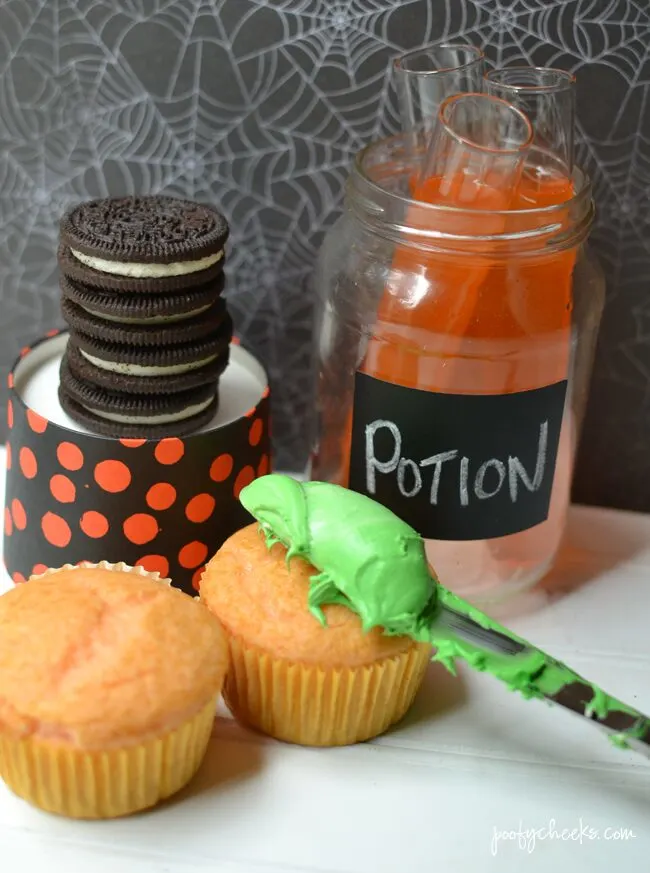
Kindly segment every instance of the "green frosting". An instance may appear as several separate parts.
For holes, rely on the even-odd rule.
[[[434,608],[437,585],[429,573],[422,539],[413,528],[399,520],[391,511],[364,496],[332,484],[317,482],[300,483],[287,476],[272,474],[257,479],[241,491],[240,498],[243,505],[259,522],[269,545],[279,541],[287,547],[287,561],[296,556],[304,557],[321,572],[312,578],[308,596],[308,608],[321,623],[326,624],[321,605],[336,603],[345,605],[359,614],[365,632],[378,625],[395,634],[409,634],[413,627],[413,618]]]
[[[431,577],[421,537],[388,509],[365,496],[333,484],[321,482],[300,483],[287,476],[273,474],[259,478],[241,491],[240,501],[259,523],[269,546],[280,541],[287,549],[286,561],[300,555],[320,571],[310,581],[307,608],[324,625],[323,604],[342,604],[359,614],[364,632],[378,626],[391,635],[405,635],[434,646],[434,658],[455,675],[455,659],[460,659],[479,672],[487,672],[528,699],[553,697],[566,686],[578,682],[592,690],[584,715],[602,719],[612,712],[621,712],[636,718],[633,727],[610,738],[615,745],[626,748],[628,740],[642,738],[650,728],[650,723],[644,716],[585,680],[566,665],[545,654],[440,585]],[[492,630],[523,646],[523,651],[513,654],[498,652],[458,635],[445,619],[449,609],[462,614],[485,629]]]

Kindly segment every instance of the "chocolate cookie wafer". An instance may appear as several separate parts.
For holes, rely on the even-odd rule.
[[[202,274],[221,261],[229,230],[226,220],[218,211],[206,205],[164,196],[144,197],[110,198],[82,203],[70,210],[61,221],[60,239],[77,261],[92,270],[108,277],[120,277],[135,280],[157,280],[193,275],[198,283],[204,280]]]
[[[204,312],[189,318],[167,324],[162,323],[150,324],[145,323],[125,324],[113,320],[109,321],[92,314],[69,299],[63,298],[61,306],[62,316],[75,333],[81,333],[107,343],[113,343],[129,347],[168,346],[178,345],[201,339],[218,331],[228,318],[225,302],[220,298]]]
[[[118,390],[125,393],[158,395],[175,393],[210,384],[215,384],[219,379],[228,365],[230,350],[229,342],[230,336],[228,332],[224,332],[223,341],[216,354],[210,357],[209,363],[203,365],[198,368],[161,376],[151,375],[134,375],[127,371],[117,372],[106,368],[107,362],[101,367],[92,363],[93,355],[83,352],[77,344],[79,336],[70,336],[65,354],[70,371],[78,379],[108,390]],[[206,353],[195,345],[192,353],[201,355]],[[159,364],[164,358],[164,350],[159,359]]]
[[[212,419],[218,408],[218,389],[216,384],[208,385],[170,395],[130,395],[98,388],[74,377],[64,357],[61,367],[59,391],[59,400],[64,410],[75,420],[92,430],[105,436],[120,437],[137,437],[155,439],[173,435],[182,435],[192,432]]]
[[[139,295],[153,295],[164,294],[191,289],[222,277],[226,259],[225,255],[211,266],[196,273],[190,273],[172,276],[136,278],[103,272],[86,265],[75,257],[68,246],[60,243],[57,254],[59,269],[61,274],[75,281],[104,293],[121,293]]]
[[[211,364],[222,356],[228,347],[232,334],[232,321],[227,313],[225,318],[219,329],[212,334],[199,340],[177,345],[163,346],[146,346],[124,345],[103,341],[76,331],[71,332],[70,343],[78,348],[83,357],[96,367],[112,375],[125,375],[135,377],[154,377],[166,379],[198,370]]]
[[[215,279],[197,287],[165,294],[150,294],[146,295],[122,292],[118,293],[104,292],[66,276],[62,275],[59,282],[63,299],[71,301],[91,315],[112,322],[124,324],[169,324],[206,313],[213,304],[219,299],[224,287],[224,277],[223,272]]]

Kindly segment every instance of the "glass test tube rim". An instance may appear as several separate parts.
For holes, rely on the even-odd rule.
[[[559,68],[522,65],[513,65],[494,69],[484,72],[484,80],[488,83],[500,88],[532,95],[537,94],[551,93],[561,91],[569,91],[576,85],[576,77],[568,71]],[[547,84],[533,83],[529,84],[500,81],[499,76],[512,73],[551,74],[558,78],[555,84]]]
[[[485,60],[484,51],[470,44],[449,42],[441,43],[433,43],[405,52],[394,58],[392,64],[395,71],[421,77],[431,77],[463,71],[468,69]],[[430,70],[419,70],[411,69],[403,63],[409,58],[432,50],[433,49],[463,49],[474,56],[464,64]]]
[[[441,103],[438,114],[438,119],[448,133],[455,141],[473,151],[488,155],[505,157],[520,154],[530,147],[534,138],[534,129],[526,114],[505,99],[479,92],[468,92],[448,97]],[[451,106],[456,104],[460,101],[471,97],[500,104],[512,114],[516,115],[523,123],[527,132],[527,138],[517,146],[497,148],[484,145],[460,134],[450,127],[445,114]]]

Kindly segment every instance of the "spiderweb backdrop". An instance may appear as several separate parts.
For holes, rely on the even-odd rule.
[[[594,179],[600,218],[594,237],[609,280],[608,301],[578,474],[578,496],[591,501],[649,509],[650,431],[650,8],[644,0],[232,0],[0,0],[0,250],[2,363],[8,365],[23,344],[59,322],[55,255],[58,219],[67,205],[94,196],[162,191],[217,203],[231,222],[228,298],[239,334],[267,365],[273,385],[277,465],[299,468],[307,456],[305,421],[309,392],[308,359],[311,317],[310,275],[322,235],[337,217],[348,167],[355,152],[369,141],[397,129],[395,102],[388,71],[392,55],[428,41],[464,37],[485,48],[491,62],[558,65],[579,75],[579,160]]]

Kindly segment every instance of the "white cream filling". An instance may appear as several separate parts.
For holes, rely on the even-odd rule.
[[[217,263],[223,256],[223,250],[215,254],[196,260],[163,264],[114,261],[86,255],[72,248],[70,248],[72,255],[79,261],[89,267],[100,272],[134,278],[161,278],[191,274],[205,269]]]
[[[87,411],[103,419],[123,424],[143,424],[152,425],[172,423],[183,420],[198,414],[208,408],[214,399],[214,396],[203,402],[189,406],[184,409],[179,411],[154,415],[145,415],[112,413],[86,406],[81,404]]]
[[[79,348],[81,353],[89,362],[102,369],[111,372],[124,375],[141,376],[175,375],[189,372],[202,367],[214,361],[219,356],[215,354],[201,360],[166,366],[156,365],[147,366],[126,362],[106,361],[89,354]]]
[[[104,320],[124,324],[157,324],[177,322],[187,319],[202,313],[210,308],[210,304],[184,313],[164,316],[155,316],[135,318],[129,318],[122,316],[109,315],[86,307],[81,307],[88,313]]]

